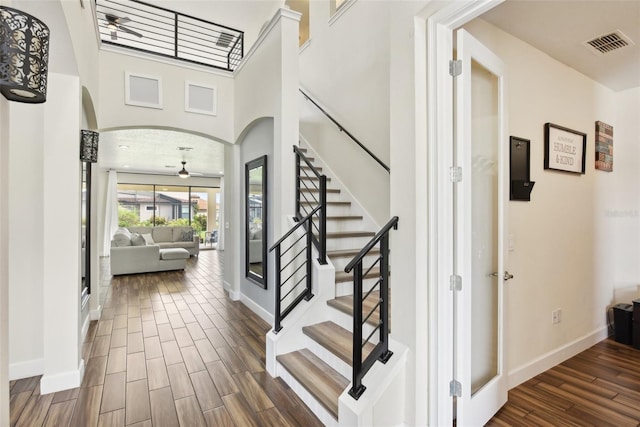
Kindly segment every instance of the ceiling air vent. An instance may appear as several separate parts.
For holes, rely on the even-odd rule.
[[[584,45],[595,54],[599,55],[611,52],[618,49],[634,44],[628,37],[619,30],[617,30],[609,34],[602,35],[591,40],[584,42]]]
[[[193,147],[183,146],[179,146],[177,149],[180,151],[189,151],[193,150]]]

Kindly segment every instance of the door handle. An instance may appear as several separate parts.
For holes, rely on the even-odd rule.
[[[506,281],[510,280],[510,279],[514,278],[514,275],[509,273],[510,272],[506,271],[504,273],[503,280]],[[495,272],[488,274],[488,277],[495,277],[495,278],[499,277],[499,273],[498,272]]]

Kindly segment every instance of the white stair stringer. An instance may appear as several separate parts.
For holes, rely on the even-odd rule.
[[[347,393],[353,384],[339,396],[339,426],[358,427],[404,425],[404,409],[406,381],[406,371],[409,349],[400,343],[390,339],[389,348],[394,354],[384,365],[380,362],[375,362],[362,381],[362,384],[367,388],[357,401]]]

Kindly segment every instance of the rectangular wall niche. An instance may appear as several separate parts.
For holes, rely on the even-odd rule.
[[[130,105],[153,108],[159,109],[163,109],[162,85],[162,81],[160,77],[125,72],[125,104]]]
[[[215,116],[217,113],[217,87],[188,81],[185,81],[185,111],[188,112],[203,114]]]

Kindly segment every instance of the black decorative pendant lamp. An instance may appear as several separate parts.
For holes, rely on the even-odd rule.
[[[186,165],[186,161],[182,161],[182,169],[178,172],[178,176],[181,178],[188,178],[190,175],[190,173],[186,170],[185,165]]]
[[[80,149],[80,160],[86,162],[97,163],[98,151],[99,133],[94,131],[86,130],[81,130]]]
[[[0,6],[0,92],[7,100],[28,103],[45,103],[46,97],[50,31],[44,23],[32,16],[16,9]]]

